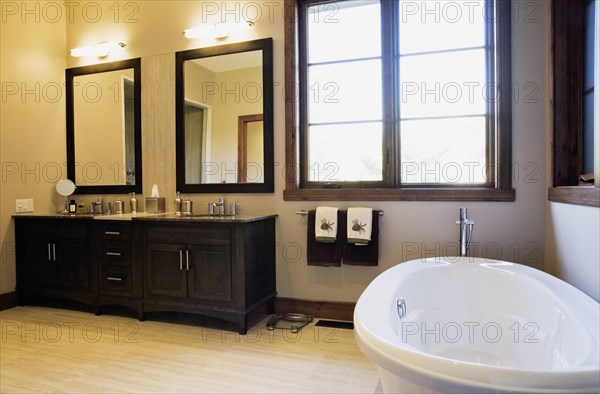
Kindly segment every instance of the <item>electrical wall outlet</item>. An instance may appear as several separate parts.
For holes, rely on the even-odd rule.
[[[33,207],[33,199],[16,199],[16,211],[17,213],[26,212],[33,212],[34,208]]]

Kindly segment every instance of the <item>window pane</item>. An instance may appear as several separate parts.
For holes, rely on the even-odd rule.
[[[582,170],[584,174],[594,173],[594,90],[592,90],[583,96],[583,122],[582,145]]]
[[[378,122],[369,123],[334,125],[315,126],[309,127],[309,181],[314,182],[374,181],[382,181],[382,124]]]
[[[594,42],[595,22],[595,1],[588,0],[585,8],[584,23],[583,73],[584,77],[583,114],[582,153],[582,170],[584,174],[594,173],[594,91],[597,85],[594,80],[594,57],[598,44]]]
[[[400,50],[401,54],[483,46],[485,42],[484,37],[484,23],[486,18],[493,18],[493,8],[485,6],[483,1],[456,2],[452,1],[414,1],[401,1],[399,17],[400,23],[399,35],[400,39]]]
[[[329,64],[309,67],[308,106],[309,124],[328,122],[355,121],[360,120],[380,120],[382,116],[381,67],[381,60],[361,61]]]
[[[354,1],[328,3],[315,5],[308,8],[307,23],[308,47],[308,64],[315,63],[367,57],[379,57],[381,52],[381,39],[380,6],[378,1],[366,0],[352,0]]]
[[[584,65],[583,69],[584,75],[584,89],[588,89],[594,86],[594,79],[593,75],[594,67],[594,53],[598,44],[594,42],[595,22],[595,1],[588,0],[585,8],[584,25]]]
[[[486,113],[486,100],[494,100],[493,85],[486,86],[485,69],[486,63],[484,49],[479,49],[435,54],[400,57],[400,110],[401,118],[428,117],[458,115],[480,115]]]
[[[401,122],[401,179],[402,183],[430,183],[469,184],[485,182],[486,164],[486,138],[485,117],[425,120],[409,120]]]

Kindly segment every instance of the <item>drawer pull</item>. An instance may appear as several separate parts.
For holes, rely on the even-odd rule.
[[[119,252],[106,252],[106,255],[109,256],[120,256],[123,255]]]
[[[105,231],[105,235],[119,235],[121,234],[120,231]]]
[[[114,277],[108,276],[106,279],[109,281],[122,282],[123,280],[122,278],[118,277]]]
[[[48,243],[48,261],[55,262],[56,260],[56,248],[55,243]]]

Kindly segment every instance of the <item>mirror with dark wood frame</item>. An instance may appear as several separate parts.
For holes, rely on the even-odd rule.
[[[186,193],[271,193],[274,189],[273,104],[273,79],[272,38],[249,41],[176,52],[176,170],[177,190]]]
[[[137,58],[127,60],[66,69],[66,111],[67,141],[67,177],[77,185],[76,194],[115,194],[135,192],[142,193],[141,114],[141,59]]]

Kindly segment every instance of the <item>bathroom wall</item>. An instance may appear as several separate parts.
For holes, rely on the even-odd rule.
[[[275,192],[271,194],[227,194],[226,199],[241,202],[240,212],[277,212],[277,288],[279,296],[301,299],[354,302],[373,278],[387,268],[410,259],[457,253],[458,229],[455,223],[460,206],[469,207],[469,217],[476,221],[472,249],[475,255],[516,261],[544,269],[546,206],[546,157],[549,104],[547,79],[548,71],[548,14],[544,1],[515,2],[513,20],[513,180],[516,193],[515,202],[286,202],[282,196],[284,185],[284,86],[283,2],[232,2],[164,1],[138,2],[91,2],[103,8],[99,20],[92,19],[92,6],[88,7],[89,16],[80,16],[86,3],[76,3],[73,20],[62,21],[67,34],[55,32],[56,46],[41,45],[39,37],[50,27],[42,24],[20,27],[37,50],[33,61],[53,62],[53,78],[62,81],[62,68],[96,63],[97,59],[76,59],[68,56],[67,49],[102,41],[121,40],[129,44],[124,52],[105,61],[142,56],[144,119],[144,193],[148,194],[154,182],[172,205],[175,191],[174,162],[174,112],[171,104],[174,99],[174,58],[170,55],[176,51],[257,38],[272,37],[274,41]],[[306,219],[295,213],[302,209],[310,209],[322,204],[333,205],[342,208],[359,205],[382,209],[385,213],[380,222],[380,261],[378,267],[343,266],[339,268],[307,267],[306,262]],[[2,110],[2,161],[21,162],[27,156],[33,160],[64,161],[64,103],[54,105],[36,122],[31,115],[38,108],[31,104],[18,102],[11,105],[28,119],[24,125],[22,116],[13,116],[11,111]],[[14,176],[2,184],[2,237],[12,242],[11,216],[15,198],[32,196],[36,199],[36,211],[51,209],[56,201],[53,182],[35,184],[32,175],[23,181]],[[186,40],[181,33],[184,29],[223,17],[240,18],[246,15],[256,16],[256,9],[261,13],[252,31],[234,33],[229,38],[217,41],[210,38]],[[0,269],[2,279],[0,293],[14,291],[14,258],[8,254]],[[2,66],[4,74],[5,52],[23,55],[23,44],[6,47],[3,23]],[[202,204],[216,199],[217,195],[190,195],[196,209],[202,209]],[[53,143],[31,147],[40,134]],[[15,78],[23,78],[14,65]],[[22,133],[29,121],[30,133]],[[59,52],[58,60],[54,58],[55,50]],[[119,5],[118,16],[114,5]]]
[[[599,244],[600,234],[600,208],[548,202],[547,210],[546,251],[547,269],[551,273],[579,288],[593,298],[600,302],[600,248]]]
[[[14,227],[11,216],[15,211],[15,199],[34,198],[35,212],[54,210],[57,205],[65,202],[54,190],[55,183],[66,176],[66,162],[64,75],[66,64],[66,34],[65,23],[52,12],[62,9],[46,2],[29,2],[29,13],[20,8],[26,3],[1,1],[0,40],[0,78],[2,94],[0,100],[0,158],[1,168],[0,191],[0,240],[2,253],[0,263],[0,295],[15,290],[15,258]],[[42,6],[49,5],[46,16],[42,15]]]

